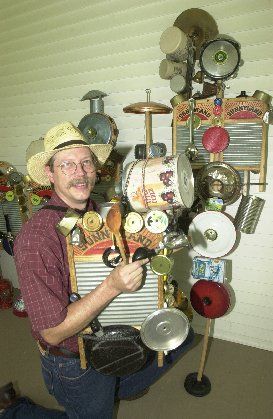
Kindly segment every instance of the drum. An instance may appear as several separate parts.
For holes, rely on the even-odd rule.
[[[184,154],[174,156],[168,156],[144,160],[138,160],[128,164],[125,168],[123,178],[123,193],[127,198],[132,208],[136,211],[142,213],[146,212],[150,209],[154,209],[165,210],[174,207],[179,207],[190,208],[193,202],[194,196],[194,181],[191,166],[188,159]]]

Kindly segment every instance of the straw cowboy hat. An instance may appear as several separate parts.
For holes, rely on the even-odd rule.
[[[51,185],[45,172],[45,166],[53,155],[62,150],[81,147],[88,147],[96,157],[101,166],[103,165],[112,150],[113,146],[106,144],[89,144],[80,130],[70,122],[64,122],[54,127],[48,131],[44,138],[32,142],[28,148],[26,153],[27,169],[29,176],[40,185],[47,186]]]

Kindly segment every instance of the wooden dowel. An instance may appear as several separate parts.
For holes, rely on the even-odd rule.
[[[149,153],[150,147],[152,143],[152,117],[150,112],[145,112],[145,119],[146,137],[146,158],[150,157],[149,156]]]
[[[205,362],[207,350],[209,334],[211,322],[211,319],[207,318],[206,323],[205,332],[203,340],[203,345],[201,357],[200,364],[197,377],[197,381],[201,381],[204,369]]]
[[[158,277],[158,308],[161,309],[163,308],[164,304],[164,292],[163,277],[164,276],[160,275]],[[161,351],[159,352],[158,353],[158,367],[162,367],[164,362],[164,353],[165,352]]]
[[[247,196],[249,192],[250,175],[250,173],[251,172],[247,171],[242,172],[244,173],[244,179],[243,177],[244,181],[243,186],[242,195]]]
[[[76,293],[79,291],[78,290],[75,267],[74,258],[73,246],[71,245],[70,238],[70,233],[66,238],[67,252],[68,260],[70,275],[71,291]],[[78,339],[79,352],[80,356],[80,362],[82,370],[87,368],[87,362],[84,347],[83,338],[79,336]]]
[[[126,264],[127,264],[127,256],[126,256],[124,244],[120,233],[118,233],[114,235],[122,257],[123,262]]]

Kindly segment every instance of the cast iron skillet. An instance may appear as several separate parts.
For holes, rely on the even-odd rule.
[[[112,325],[103,327],[104,336],[96,336],[95,334],[85,335],[84,338],[86,357],[92,367],[99,372],[106,375],[121,376],[131,374],[139,370],[146,362],[151,351],[145,346],[141,339],[139,330],[129,325]]]

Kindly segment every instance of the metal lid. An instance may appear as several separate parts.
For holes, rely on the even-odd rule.
[[[149,101],[150,102],[140,102],[129,105],[123,108],[124,113],[132,113],[139,114],[143,113],[148,112],[152,114],[167,114],[172,112],[171,108],[167,106],[162,104]]]
[[[231,251],[236,241],[236,231],[232,222],[225,214],[215,211],[207,211],[197,215],[190,224],[188,234],[192,248],[202,256],[214,258],[222,257]]]
[[[151,260],[151,261],[150,265],[153,272],[158,275],[165,275],[169,274],[172,268],[174,261],[173,263],[173,259],[171,259],[164,255],[155,255]]]
[[[167,308],[163,309],[160,309],[150,314],[144,321],[141,326],[140,335],[143,342],[147,347],[153,350],[158,351],[173,350],[183,343],[187,338],[189,331],[189,321],[185,314],[180,310],[173,308]]]
[[[177,74],[172,77],[170,81],[170,86],[171,90],[177,93],[179,93],[183,91],[185,89],[186,85],[186,80],[184,76],[180,74]]]
[[[101,228],[102,224],[103,223],[102,218],[97,212],[93,211],[89,211],[85,213],[83,217],[83,226],[87,231],[92,232],[97,231]]]
[[[146,229],[152,233],[159,234],[164,232],[167,228],[169,223],[169,219],[166,213],[162,211],[158,210],[152,210],[147,213],[147,214],[145,218],[145,225]]]
[[[129,212],[125,219],[124,228],[124,230],[130,233],[136,233],[142,230],[144,223],[142,216],[136,212]]]

